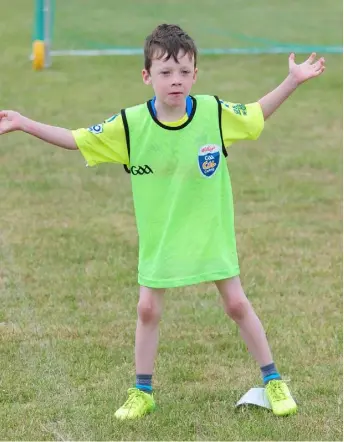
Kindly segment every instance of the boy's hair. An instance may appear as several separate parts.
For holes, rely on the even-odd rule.
[[[178,55],[181,50],[184,54],[188,54],[190,58],[194,57],[194,65],[196,68],[197,56],[197,48],[193,39],[177,25],[169,24],[161,24],[146,38],[144,48],[144,67],[149,72],[151,67],[153,58],[155,57],[159,59],[165,57],[166,61],[172,56],[177,63],[178,61]]]

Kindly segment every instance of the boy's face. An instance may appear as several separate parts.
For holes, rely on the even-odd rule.
[[[150,72],[144,69],[142,72],[144,84],[151,84],[158,100],[169,106],[173,107],[184,106],[185,102],[185,98],[189,95],[193,84],[195,83],[197,74],[197,68],[194,67],[194,58],[180,51],[178,58],[178,63],[171,57],[167,61],[164,56],[162,59],[153,58]]]

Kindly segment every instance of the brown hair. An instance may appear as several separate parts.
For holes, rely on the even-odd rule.
[[[144,48],[144,67],[149,73],[152,63],[153,56],[159,59],[165,57],[166,61],[172,56],[177,63],[178,61],[178,55],[180,50],[189,55],[190,59],[194,56],[194,65],[196,68],[197,54],[197,48],[193,39],[177,25],[170,24],[161,24],[146,38]]]

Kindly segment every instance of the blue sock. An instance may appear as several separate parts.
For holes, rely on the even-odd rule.
[[[266,385],[272,380],[281,380],[281,377],[276,368],[274,362],[263,367],[261,367],[261,371],[263,379],[264,385]]]
[[[136,388],[147,393],[151,394],[153,390],[152,387],[152,375],[144,374],[137,374],[136,377]]]

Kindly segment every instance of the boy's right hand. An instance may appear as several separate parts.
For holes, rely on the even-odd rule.
[[[20,113],[14,111],[4,110],[0,112],[0,135],[3,134],[21,129],[23,117]]]

